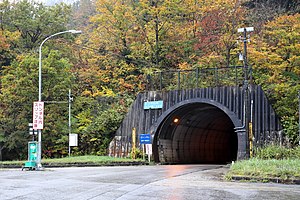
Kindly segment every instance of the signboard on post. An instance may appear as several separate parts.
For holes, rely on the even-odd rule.
[[[145,147],[146,144],[146,148],[149,148],[147,149],[146,150],[149,152],[147,153],[150,153],[149,145],[150,146],[152,147],[151,142],[151,134],[140,134],[139,136],[140,144],[142,145],[143,151],[143,160],[145,160]],[[148,155],[149,163],[150,161],[150,154],[149,154]]]
[[[70,148],[72,146],[78,146],[78,134],[69,134],[69,144]]]
[[[152,144],[146,144],[146,154],[148,154],[149,159],[151,154],[152,156]],[[150,162],[150,161],[149,160],[149,162]]]
[[[33,107],[33,130],[41,130],[43,129],[44,115],[44,102],[38,101],[36,102],[34,102]]]
[[[149,134],[140,134],[139,140],[140,138],[140,144],[151,144],[151,135]]]

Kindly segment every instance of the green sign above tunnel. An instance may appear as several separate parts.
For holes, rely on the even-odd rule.
[[[161,100],[159,101],[154,101],[144,102],[144,107],[145,111],[147,109],[162,109],[163,107],[163,101]]]

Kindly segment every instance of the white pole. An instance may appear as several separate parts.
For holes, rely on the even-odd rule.
[[[299,120],[298,124],[299,132],[299,146],[300,144],[300,89],[298,92],[299,108],[298,110]]]
[[[150,163],[151,159],[150,156],[151,158],[150,149],[150,145],[153,145],[151,144],[147,144],[148,146],[148,162]],[[152,148],[152,147],[151,146],[151,148]]]
[[[71,89],[69,89],[69,126],[68,124],[69,130],[69,158],[71,154],[70,140],[71,128]]]
[[[143,161],[145,161],[145,144],[142,144],[143,156]]]

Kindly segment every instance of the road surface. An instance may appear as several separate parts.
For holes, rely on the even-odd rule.
[[[221,180],[221,176],[225,173],[228,168],[220,165],[156,165],[154,166],[126,166],[104,167],[60,168],[50,168],[43,171],[21,171],[21,169],[0,169],[0,199],[3,200],[13,199],[22,200],[28,199],[33,200],[41,199],[50,200],[74,199],[85,200],[110,200],[114,199],[123,200],[184,200],[203,199],[207,200],[212,199],[261,199],[265,200],[270,199],[296,200],[300,199],[300,185],[287,185],[271,183],[253,183],[229,182]]]

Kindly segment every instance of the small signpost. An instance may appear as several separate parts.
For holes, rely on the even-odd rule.
[[[33,136],[32,141],[28,143],[28,161],[27,161],[22,169],[23,171],[24,167],[26,169],[33,170],[35,169],[37,164],[38,150],[38,144],[35,140],[36,131],[33,128],[33,123],[29,123],[28,125],[29,129],[29,135],[31,135]]]
[[[143,150],[143,158],[145,161],[145,144],[147,149],[147,152],[146,152],[148,155],[148,160],[150,163],[150,156],[152,154],[151,135],[152,134],[140,134],[139,136],[141,146],[142,144]],[[150,149],[149,149],[150,147],[148,146],[151,146],[151,153],[150,155]]]
[[[78,146],[78,134],[69,134],[69,146]]]
[[[69,157],[71,153],[71,147],[74,146],[78,146],[78,134],[69,134]]]
[[[29,129],[29,135],[32,135],[32,141],[35,141],[35,136],[37,133],[38,132],[33,129],[33,123],[29,123],[28,125]]]
[[[149,159],[151,154],[152,156],[152,144],[146,144],[146,154],[150,155],[149,156]],[[149,161],[150,163],[150,158]]]
[[[41,162],[42,154],[41,149],[42,149],[41,145],[42,141],[41,136],[42,138],[42,130],[44,127],[44,102],[40,101],[35,101],[33,104],[33,130],[38,130],[38,157],[36,163],[37,161],[38,168],[42,168]],[[41,99],[40,97],[39,99]]]

